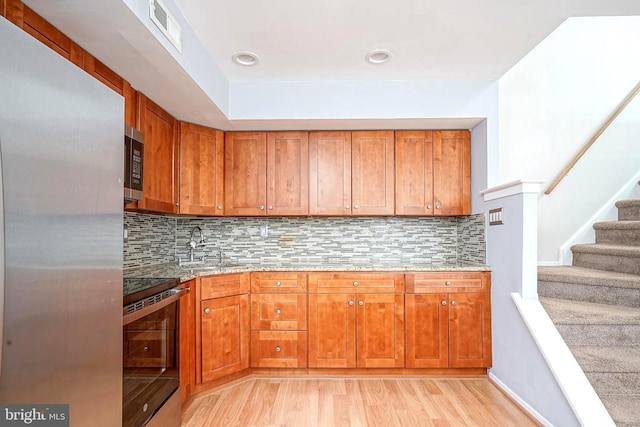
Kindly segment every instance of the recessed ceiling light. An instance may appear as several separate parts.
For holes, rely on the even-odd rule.
[[[374,64],[382,64],[387,62],[391,59],[393,55],[389,50],[383,49],[376,49],[371,51],[366,55],[366,59],[369,63]]]
[[[254,53],[246,51],[238,52],[232,55],[233,62],[239,65],[246,66],[253,66],[259,64],[259,56]]]

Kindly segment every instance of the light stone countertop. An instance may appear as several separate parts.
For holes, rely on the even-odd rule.
[[[491,271],[489,265],[461,262],[450,264],[413,264],[399,265],[395,264],[383,265],[369,265],[329,264],[251,264],[233,265],[229,264],[223,265],[208,263],[193,268],[184,266],[181,267],[174,263],[159,264],[141,267],[124,269],[124,277],[155,278],[180,278],[184,282],[197,277],[232,273],[253,272],[273,272],[277,271],[290,272],[412,272],[435,272],[439,271],[460,272]]]

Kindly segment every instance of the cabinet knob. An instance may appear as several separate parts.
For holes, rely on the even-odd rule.
[[[151,349],[147,346],[146,346],[142,349],[146,352],[147,352]]]
[[[218,205],[217,208],[218,210],[222,210],[223,208],[223,206],[222,205]]]
[[[269,205],[269,210],[273,210],[273,205]]]
[[[281,350],[281,349],[278,345],[275,349],[275,351],[279,353]]]
[[[351,300],[348,302],[349,306],[353,306],[354,305],[354,301]]]
[[[446,281],[446,286],[451,286],[452,285],[451,281]]]
[[[345,205],[345,209],[350,209],[350,205]]]
[[[359,301],[358,305],[361,306],[365,305],[363,304],[365,303],[361,300],[362,301]]]
[[[280,315],[281,314],[281,310],[280,309],[276,309],[275,312],[276,315]]]
[[[354,281],[353,284],[354,287],[358,287],[359,285],[360,284],[356,281]]]
[[[454,299],[451,303],[451,305],[455,306],[456,304],[457,306],[457,303]]]
[[[428,210],[429,209],[432,209],[432,205],[427,205]]]
[[[359,209],[359,205],[354,205],[354,209]]]
[[[276,281],[276,285],[277,287],[281,286],[281,282],[280,281]]]
[[[440,203],[439,205],[438,203],[436,206],[436,209],[440,209],[441,207]]]
[[[179,206],[179,202],[176,202],[175,205],[178,206]]]
[[[264,210],[265,206],[264,205],[260,205],[259,208],[260,210]]]
[[[205,314],[209,314],[211,313],[211,309],[209,308],[205,308],[204,312]]]
[[[444,306],[448,305],[447,304],[447,301],[445,300],[444,300],[440,303]]]

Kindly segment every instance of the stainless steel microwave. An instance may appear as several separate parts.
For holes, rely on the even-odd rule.
[[[124,162],[125,166],[124,175],[124,199],[126,203],[143,199],[143,176],[144,154],[144,135],[139,131],[125,124],[124,149]]]

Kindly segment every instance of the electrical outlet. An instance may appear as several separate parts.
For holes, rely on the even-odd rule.
[[[489,210],[489,225],[491,226],[504,224],[503,219],[503,208],[495,208],[497,209],[493,209]]]
[[[268,236],[268,224],[266,223],[260,225],[260,236],[264,239],[266,239]]]

